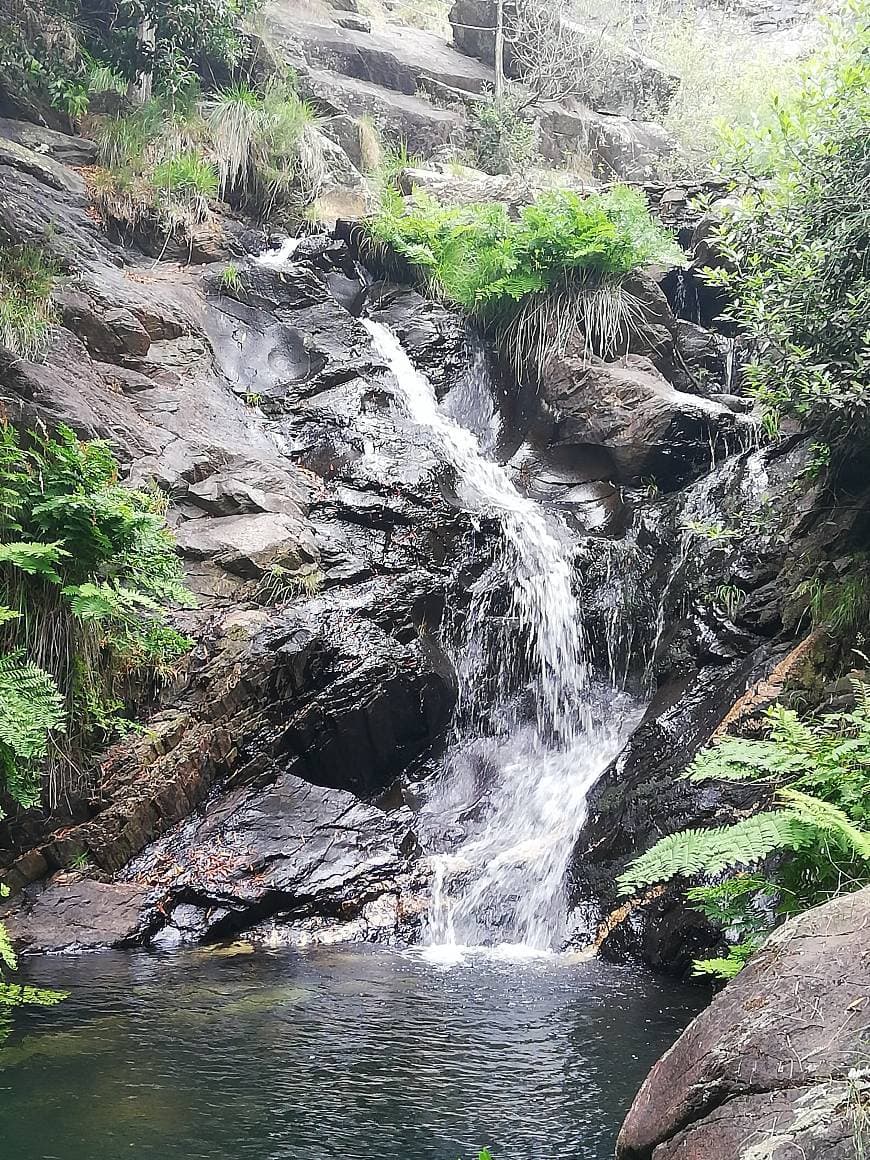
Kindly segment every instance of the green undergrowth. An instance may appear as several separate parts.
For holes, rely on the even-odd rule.
[[[53,266],[38,249],[28,246],[0,246],[0,344],[21,358],[32,359],[38,357],[46,346],[54,313],[51,297],[56,272]]]
[[[21,1006],[53,1006],[67,998],[66,993],[33,986],[16,982],[13,974],[18,967],[17,957],[4,924],[0,922],[0,1044],[1,1046],[11,1030],[11,1017],[14,1009]],[[8,889],[0,883],[0,901],[8,895]]]
[[[144,81],[167,94],[183,93],[198,75],[221,76],[253,61],[254,45],[245,23],[258,7],[257,0],[90,0],[85,4],[69,0],[0,0],[0,65],[3,83],[17,98],[50,105],[66,114],[73,128],[108,94],[120,98],[133,97]]]
[[[763,739],[724,737],[697,757],[685,776],[693,782],[724,781],[752,782],[756,791],[756,812],[730,826],[679,831],[662,839],[631,864],[619,880],[620,893],[630,896],[656,883],[673,881],[682,884],[691,905],[721,927],[727,950],[719,957],[695,963],[697,972],[727,979],[737,973],[783,919],[870,883],[870,686],[856,681],[854,709],[803,720],[793,711],[777,705],[767,713],[768,735]],[[691,880],[709,880],[690,887]]]
[[[563,190],[545,194],[512,218],[503,202],[450,207],[419,191],[407,202],[394,190],[385,188],[380,211],[367,222],[370,239],[405,257],[418,271],[432,294],[464,311],[491,331],[518,372],[544,368],[549,353],[563,349],[579,330],[589,351],[610,354],[636,323],[639,304],[623,285],[628,275],[651,263],[681,263],[684,257],[673,239],[651,219],[644,197],[637,191],[619,185],[606,192],[585,197]]]
[[[747,382],[766,412],[768,429],[775,433],[786,417],[819,434],[833,448],[865,452],[870,436],[870,249],[867,218],[870,181],[870,0],[850,0],[832,29],[828,45],[807,64],[796,89],[775,102],[773,119],[763,129],[729,133],[726,138],[726,165],[739,175],[733,188],[740,201],[726,214],[718,242],[725,261],[708,275],[710,282],[726,291],[735,303],[729,313],[755,347],[755,357],[746,370]]]
[[[170,679],[192,642],[168,623],[168,609],[192,604],[165,518],[165,501],[159,493],[121,487],[117,462],[105,442],[82,442],[64,426],[54,436],[32,430],[23,440],[10,424],[0,424],[0,785],[23,808],[47,799],[49,806],[89,785],[88,753],[130,726],[124,715],[125,704]]]
[[[90,178],[95,201],[104,218],[135,227],[148,223],[168,234],[190,234],[208,219],[212,203],[220,197],[263,217],[281,209],[300,214],[322,188],[329,174],[326,150],[313,108],[300,98],[290,80],[271,81],[262,92],[241,82],[203,96],[194,84],[184,94],[160,95],[135,111],[94,118],[89,127],[98,144],[101,168]]]

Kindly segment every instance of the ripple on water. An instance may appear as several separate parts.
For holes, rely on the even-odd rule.
[[[309,1160],[335,1156],[352,1160],[458,1160],[486,1143],[500,1160],[603,1160],[611,1155],[615,1130],[646,1070],[703,1004],[705,992],[662,982],[638,972],[558,955],[523,957],[519,948],[461,948],[464,957],[450,969],[418,952],[390,953],[356,946],[230,955],[191,953],[157,956],[142,953],[36,960],[27,966],[33,980],[70,989],[72,998],[58,1009],[22,1013],[0,1059],[0,1110],[5,1156],[26,1160]]]

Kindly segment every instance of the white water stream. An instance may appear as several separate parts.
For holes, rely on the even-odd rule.
[[[574,842],[583,822],[587,792],[623,746],[637,719],[639,706],[610,681],[593,676],[582,633],[581,609],[573,585],[574,548],[563,522],[517,490],[504,467],[483,453],[478,437],[440,407],[431,384],[412,365],[396,337],[381,324],[366,321],[376,349],[391,369],[406,414],[430,434],[435,453],[455,471],[457,496],[467,512],[497,520],[501,541],[493,567],[472,586],[469,613],[453,644],[460,689],[456,731],[438,783],[420,818],[424,839],[442,851],[433,856],[433,896],[425,924],[425,940],[433,957],[458,958],[470,947],[498,946],[516,953],[541,953],[559,949],[566,935],[565,878]],[[481,373],[482,361],[473,360],[469,373]]]

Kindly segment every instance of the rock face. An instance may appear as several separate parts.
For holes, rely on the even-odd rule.
[[[860,1154],[860,1140],[866,1145],[867,1055],[870,1037],[870,888],[835,900],[788,922],[771,936],[766,946],[695,1021],[650,1073],[626,1118],[617,1142],[617,1160],[755,1160],[762,1157],[800,1157],[804,1160],[851,1160]]]
[[[563,16],[562,22],[565,52],[577,54],[579,72],[580,63],[590,52],[607,57],[607,68],[598,70],[603,75],[595,77],[596,91],[587,93],[586,97],[594,97],[601,106],[617,113],[633,114],[644,105],[655,105],[666,108],[676,89],[677,81],[657,63],[616,42],[602,28],[582,24]],[[492,66],[494,58],[495,31],[497,5],[495,0],[454,0],[449,16],[453,31],[454,44],[463,52]],[[508,75],[522,80],[521,64],[510,50],[509,37],[505,63]],[[515,8],[507,3],[504,18],[508,29],[515,19]]]
[[[786,605],[809,561],[843,558],[863,536],[863,499],[834,513],[818,486],[796,487],[811,453],[807,441],[793,440],[790,445],[735,455],[685,490],[647,504],[625,543],[627,569],[638,570],[637,553],[648,553],[652,563],[630,597],[640,623],[660,618],[649,671],[654,691],[645,715],[620,757],[609,767],[587,797],[588,817],[579,837],[570,874],[570,895],[578,943],[599,945],[612,957],[638,956],[657,969],[684,973],[693,959],[715,953],[721,936],[687,905],[679,888],[659,888],[639,905],[624,907],[613,886],[628,862],[664,836],[686,828],[735,822],[748,803],[746,783],[691,783],[679,776],[718,728],[761,711],[789,692],[806,693],[818,684],[818,675],[837,663],[838,651],[830,639],[813,636],[804,642]],[[722,603],[718,593],[726,576],[738,593],[733,604]],[[594,575],[584,580],[589,592],[597,591]],[[592,632],[604,634],[593,619]]]
[[[0,831],[4,877],[20,893],[12,903],[9,926],[31,949],[143,942],[172,926],[164,941],[219,929],[212,913],[220,909],[225,927],[248,927],[279,911],[301,921],[345,923],[388,937],[397,929],[396,882],[409,880],[415,848],[411,819],[399,800],[378,798],[406,766],[435,747],[449,722],[455,694],[453,673],[427,626],[439,623],[448,573],[442,562],[462,552],[472,530],[444,496],[449,482],[421,432],[403,416],[389,379],[357,317],[366,296],[365,276],[344,244],[328,236],[310,237],[260,260],[236,258],[241,276],[225,286],[219,266],[183,268],[113,246],[89,214],[84,184],[57,158],[78,157],[76,142],[64,147],[51,136],[47,153],[13,141],[0,155],[0,231],[11,242],[33,240],[50,216],[57,222],[50,245],[63,271],[56,290],[57,320],[44,361],[30,363],[0,352],[5,412],[19,425],[65,422],[84,436],[110,439],[131,484],[155,483],[172,497],[170,516],[199,606],[182,624],[200,642],[186,669],[163,694],[145,733],[122,742],[104,757],[99,795],[59,833],[30,817],[10,819]],[[441,389],[449,391],[464,368],[462,329],[447,312],[382,287],[371,306],[394,321]],[[183,846],[171,831],[198,809],[205,812],[184,831],[183,848],[192,873],[182,882],[169,865],[151,859],[139,884],[119,886],[110,877],[157,838]],[[219,828],[238,856],[221,882],[204,874]],[[60,877],[43,890],[38,880],[85,860],[96,880]],[[193,906],[195,892],[206,919],[169,921],[178,906]],[[102,917],[123,892],[123,923],[104,923]],[[247,246],[264,249],[262,237],[251,230]]]
[[[544,386],[544,396],[555,412],[555,441],[559,447],[601,448],[611,457],[615,482],[635,485],[645,477],[654,478],[665,490],[678,486],[710,465],[716,454],[741,445],[741,420],[723,404],[677,391],[644,356],[628,355],[618,362],[606,364],[571,355],[550,360]],[[744,423],[746,437],[751,428]]]

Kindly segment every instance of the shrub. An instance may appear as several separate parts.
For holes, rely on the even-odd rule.
[[[36,800],[48,740],[49,802],[56,805],[59,793],[76,786],[80,763],[75,759],[114,728],[114,709],[133,675],[139,680],[164,678],[191,643],[166,624],[167,609],[190,603],[161,501],[152,494],[119,486],[116,461],[104,442],[80,442],[71,430],[61,427],[54,437],[31,431],[25,448],[11,425],[0,426],[0,604],[6,610],[0,626],[0,686],[18,692],[3,699],[5,716],[0,717],[0,768],[8,792],[24,805]],[[61,698],[53,699],[49,678]]]
[[[756,356],[746,372],[750,387],[767,412],[769,427],[775,428],[781,416],[793,417],[837,447],[864,446],[870,436],[870,248],[866,208],[870,194],[870,1],[852,0],[847,17],[835,27],[829,44],[808,68],[793,98],[776,102],[773,126],[756,133],[732,133],[728,138],[732,164],[744,175],[736,189],[743,194],[738,209],[728,215],[720,233],[720,246],[728,266],[709,273],[710,282],[726,288],[736,300],[732,315],[755,344]]]
[[[803,723],[794,712],[778,706],[769,711],[770,736],[762,741],[727,736],[699,755],[685,776],[691,780],[758,781],[761,805],[771,806],[731,826],[683,831],[665,837],[631,864],[619,881],[620,893],[631,894],[648,885],[676,878],[726,875],[720,883],[693,887],[686,895],[703,913],[723,926],[730,945],[727,956],[695,964],[699,972],[730,978],[783,918],[870,882],[870,778],[870,686],[856,684],[856,709]],[[765,866],[774,853],[779,863],[764,873],[752,869]]]
[[[607,192],[582,198],[565,189],[544,195],[513,220],[502,202],[447,208],[417,191],[411,204],[387,188],[378,214],[367,225],[372,238],[391,247],[419,269],[433,293],[460,307],[491,329],[518,371],[531,365],[542,371],[549,351],[561,349],[580,326],[588,348],[607,354],[632,323],[636,301],[622,289],[622,280],[633,271],[652,262],[682,262],[681,250],[651,219],[642,193],[619,185]]]
[[[55,270],[38,249],[26,246],[0,247],[0,343],[15,354],[23,358],[32,359],[39,355],[47,343],[50,325],[54,315],[51,299]]]
[[[513,173],[530,163],[535,153],[536,142],[534,125],[524,116],[519,98],[507,93],[501,100],[492,97],[475,105],[471,113],[469,133],[470,139],[471,163],[485,172],[491,174]]]
[[[782,41],[756,36],[747,29],[745,15],[683,1],[652,23],[643,38],[644,48],[680,80],[675,93],[665,107],[654,102],[646,110],[653,119],[660,120],[680,145],[668,164],[678,175],[715,171],[721,161],[721,126],[747,131],[771,120],[773,94],[786,91],[796,82],[800,66],[797,60],[783,53]]]

